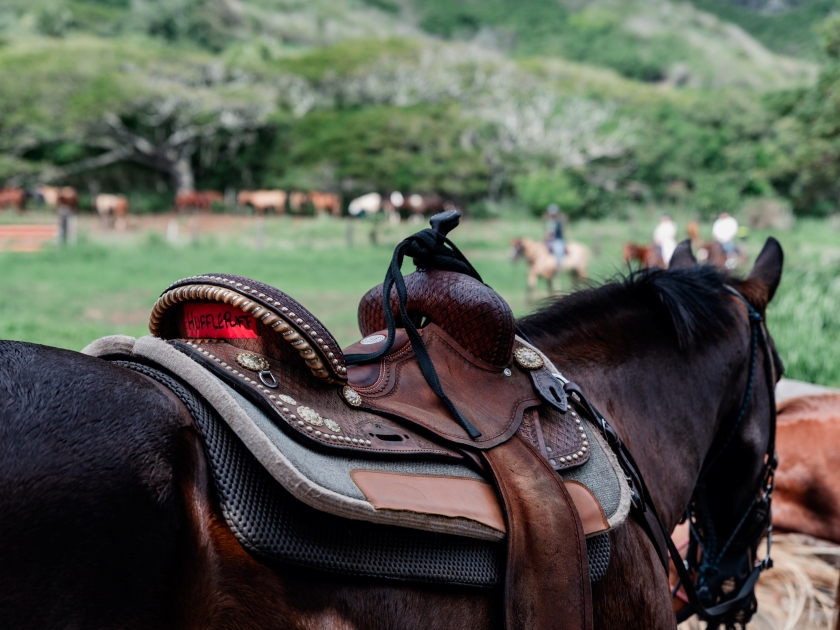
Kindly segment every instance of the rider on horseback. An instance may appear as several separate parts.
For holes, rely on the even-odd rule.
[[[562,221],[559,215],[559,206],[553,203],[548,205],[546,210],[547,214],[547,218],[545,226],[545,242],[551,252],[560,264],[565,254],[565,243],[563,235],[563,228]]]

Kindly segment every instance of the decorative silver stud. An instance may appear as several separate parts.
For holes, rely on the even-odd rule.
[[[514,358],[518,364],[527,369],[535,369],[543,366],[543,361],[539,354],[529,348],[522,346],[518,346],[514,352]]]
[[[235,356],[235,361],[241,366],[252,371],[257,372],[270,369],[270,365],[267,360],[260,356],[252,353],[240,353]]]
[[[552,466],[556,465],[557,463],[555,459],[550,459],[549,461]]]
[[[362,405],[363,401],[361,397],[358,392],[349,386],[344,386],[342,390],[342,394],[345,399],[351,406],[358,407]]]
[[[315,435],[318,437],[320,437],[322,435],[321,431],[317,430],[319,431],[315,431]]]
[[[371,445],[371,441],[366,439],[365,441],[365,445],[369,446]]]
[[[508,377],[510,377],[512,374],[511,370],[509,368],[505,368],[503,371],[504,375]]]
[[[303,426],[306,424],[302,421],[299,421],[297,422],[298,426]]]

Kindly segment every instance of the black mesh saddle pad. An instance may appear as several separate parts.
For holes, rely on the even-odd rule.
[[[501,583],[504,575],[504,545],[470,538],[351,520],[318,511],[295,499],[267,473],[213,409],[189,387],[161,370],[133,361],[113,360],[115,364],[134,370],[155,379],[175,393],[188,409],[201,435],[223,516],[240,544],[263,563],[292,565],[339,574],[406,581],[481,587],[492,587]],[[586,539],[592,581],[598,581],[605,573],[609,562],[610,549],[608,536],[604,534]]]

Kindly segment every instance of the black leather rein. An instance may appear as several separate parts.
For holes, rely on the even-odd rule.
[[[712,606],[703,605],[698,589],[671,538],[670,532],[658,516],[638,467],[629,451],[601,413],[587,400],[578,386],[570,381],[563,386],[567,393],[581,402],[593,421],[599,428],[622,466],[632,491],[631,511],[653,543],[667,574],[669,570],[668,557],[672,558],[692,611],[714,628],[722,624],[732,628],[735,622],[745,624],[752,611],[747,616],[747,620],[735,619],[738,612],[749,606],[755,584],[761,572],[771,567],[770,550],[772,538],[772,524],[770,518],[770,505],[777,459],[775,448],[776,419],[774,390],[775,386],[775,375],[763,318],[749,302],[735,289],[726,285],[725,289],[740,299],[747,307],[751,333],[749,376],[737,419],[721,446],[710,455],[701,470],[695,492],[704,492],[706,476],[728,446],[746,416],[754,390],[758,349],[760,346],[764,356],[764,369],[770,404],[770,433],[759,487],[754,498],[729,537],[712,558],[704,560],[699,573],[716,571],[718,564],[749,520],[758,509],[764,519],[753,542],[757,543],[763,535],[767,534],[767,554],[761,562],[755,563],[750,573],[734,596]],[[710,516],[689,506],[686,517],[703,520],[705,525],[711,526]],[[692,536],[699,540],[699,536],[692,525]]]

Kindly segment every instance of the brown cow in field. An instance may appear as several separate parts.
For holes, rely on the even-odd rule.
[[[251,205],[257,214],[263,214],[272,207],[277,214],[285,214],[287,194],[284,190],[258,190],[252,191],[242,190],[237,196],[237,204],[240,206]]]
[[[93,201],[93,206],[99,215],[103,227],[116,227],[117,230],[122,231],[126,229],[127,222],[126,218],[128,213],[129,207],[128,200],[124,195],[110,194],[98,194]]]
[[[340,216],[341,210],[341,202],[340,197],[335,193],[313,192],[309,194],[309,199],[317,213],[328,212],[334,216]]]
[[[41,185],[36,188],[37,193],[43,197],[44,201],[48,206],[55,207],[65,206],[73,210],[78,210],[78,195],[75,189],[69,186],[59,187]]]
[[[222,203],[224,200],[224,196],[221,192],[215,191],[200,191],[191,190],[187,191],[180,191],[176,194],[175,201],[175,209],[179,212],[186,210],[200,210],[209,211],[214,203]]]
[[[0,208],[13,207],[20,211],[24,210],[27,194],[23,188],[10,187],[8,188],[0,188]]]

